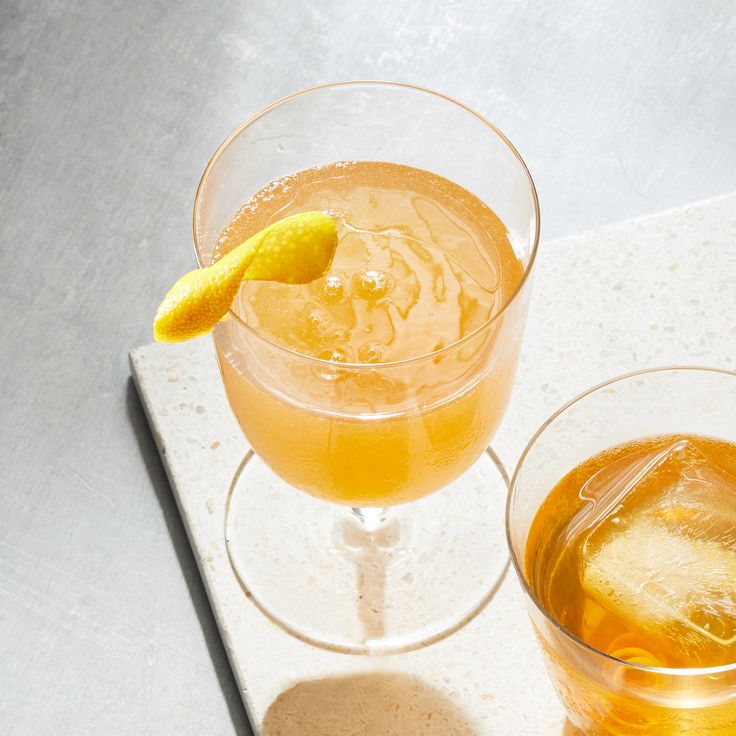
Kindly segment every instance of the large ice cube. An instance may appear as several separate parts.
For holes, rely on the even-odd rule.
[[[583,587],[589,596],[635,629],[674,638],[673,644],[685,653],[718,646],[727,647],[736,644],[736,478],[717,465],[711,453],[703,454],[696,441],[682,440],[659,451],[640,454],[636,463],[625,470],[619,465],[593,479],[598,486],[586,490],[591,493],[589,506],[572,521],[569,531],[571,536],[584,535],[581,550],[581,578]]]

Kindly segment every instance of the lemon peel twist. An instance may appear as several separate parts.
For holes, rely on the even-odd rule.
[[[323,275],[331,265],[337,244],[337,228],[333,219],[318,210],[290,216],[270,225],[250,238],[208,267],[190,271],[178,280],[165,296],[154,317],[153,336],[158,342],[182,342],[207,333],[226,315],[243,280],[267,280],[295,284],[309,283]]]

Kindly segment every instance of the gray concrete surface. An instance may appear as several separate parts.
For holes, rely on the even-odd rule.
[[[127,350],[150,339],[150,320],[159,299],[174,277],[191,265],[190,212],[198,177],[217,144],[246,116],[274,98],[313,83],[348,78],[388,78],[435,87],[467,102],[492,118],[521,149],[539,185],[546,238],[736,189],[736,3],[620,0],[523,2],[404,0],[366,2],[265,0],[175,1],[0,0],[0,350],[3,384],[0,403],[0,734],[18,736],[51,734],[190,735],[250,733],[184,533],[129,375]]]

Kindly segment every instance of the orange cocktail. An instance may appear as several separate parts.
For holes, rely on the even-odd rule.
[[[291,484],[327,500],[358,506],[384,506],[410,501],[446,485],[475,462],[500,422],[511,390],[518,352],[518,330],[511,339],[498,328],[478,339],[472,335],[500,312],[519,286],[524,271],[502,222],[487,205],[455,183],[420,169],[379,162],[339,162],[303,171],[272,182],[245,204],[223,230],[217,246],[224,253],[278,218],[308,210],[326,210],[338,221],[338,247],[332,267],[324,277],[305,286],[245,281],[233,308],[239,317],[266,339],[307,356],[332,361],[331,374],[318,369],[292,377],[289,397],[228,360],[227,348],[217,343],[226,391],[235,414],[258,455]],[[430,355],[434,357],[418,364],[392,368],[384,366]],[[339,401],[308,400],[323,393],[333,393]],[[451,347],[464,339],[468,342],[462,350]]]

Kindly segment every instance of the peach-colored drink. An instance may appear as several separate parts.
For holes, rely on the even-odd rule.
[[[266,186],[239,210],[222,232],[217,247],[222,254],[273,221],[298,212],[317,209],[331,213],[339,225],[339,245],[330,273],[308,285],[289,285],[261,282],[244,283],[234,306],[236,315],[267,341],[316,359],[283,379],[285,391],[274,390],[274,381],[259,381],[257,365],[247,375],[218,347],[220,364],[232,409],[258,455],[289,483],[326,500],[357,506],[385,506],[412,500],[445,486],[472,464],[487,445],[504,412],[513,381],[521,328],[475,331],[499,313],[519,286],[524,272],[501,221],[487,205],[455,183],[428,172],[403,165],[364,161],[333,163],[284,177]],[[278,374],[282,362],[275,358],[269,370]],[[433,353],[434,359],[414,361]]]

